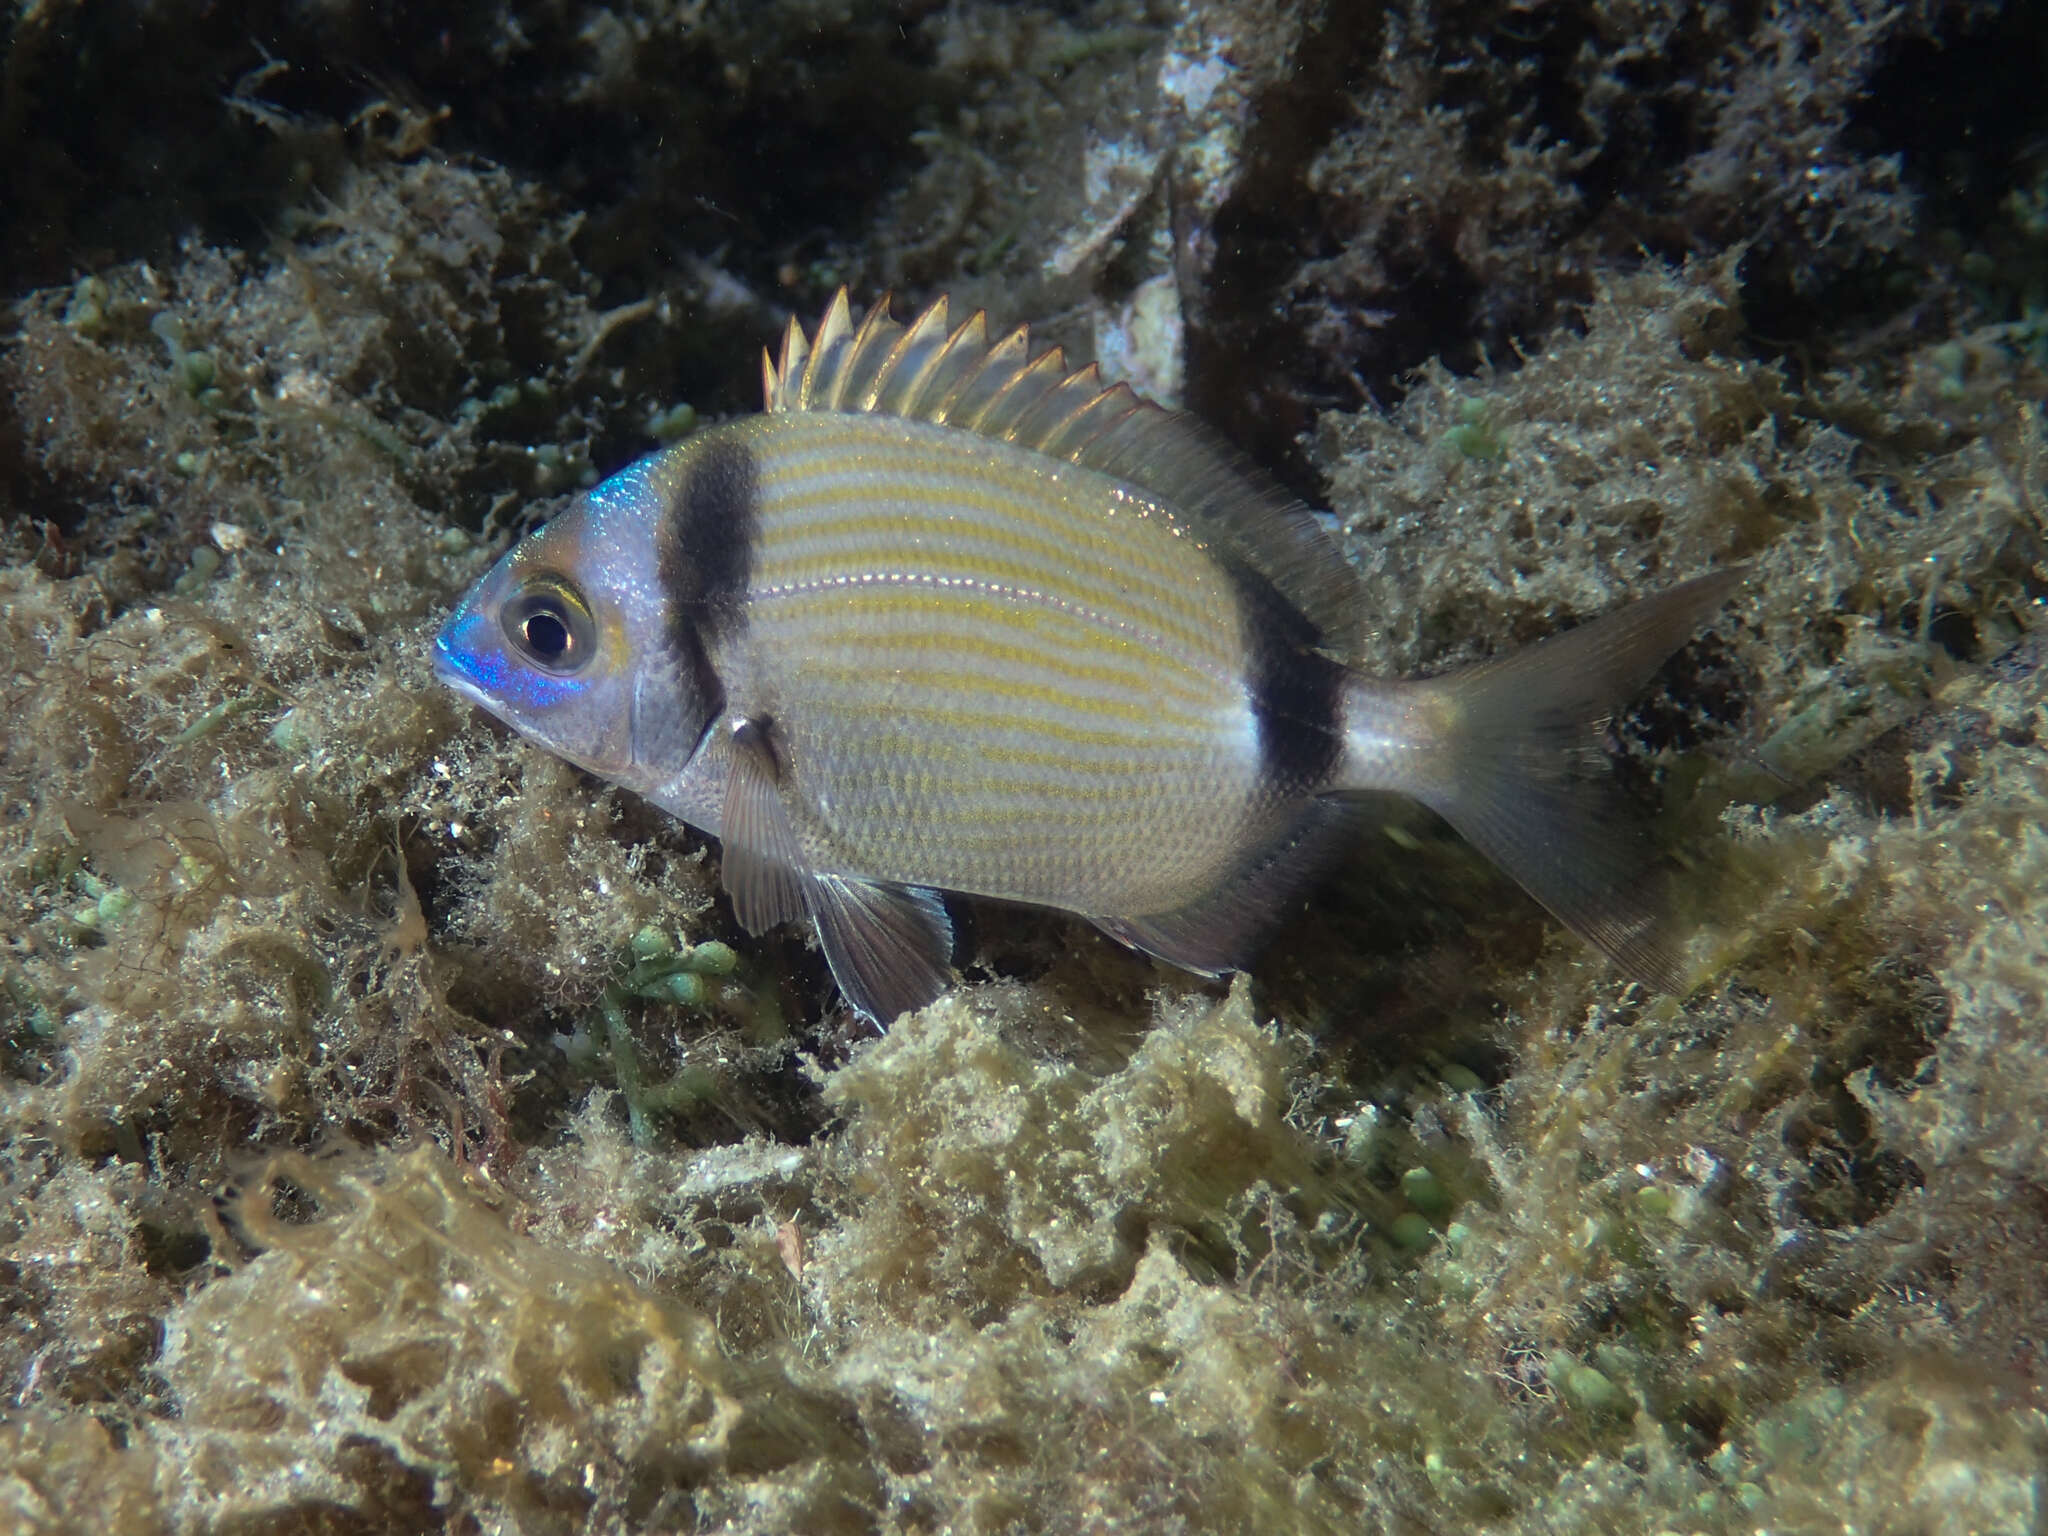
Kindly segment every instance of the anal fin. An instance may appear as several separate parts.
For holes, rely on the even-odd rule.
[[[1348,847],[1352,807],[1341,801],[1309,800],[1282,833],[1251,852],[1206,895],[1175,910],[1139,916],[1093,916],[1096,927],[1124,944],[1189,971],[1214,978],[1246,967],[1269,935],[1286,917],[1288,904]]]

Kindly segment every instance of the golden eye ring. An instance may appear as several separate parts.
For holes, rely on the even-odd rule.
[[[587,606],[573,588],[555,579],[537,579],[530,581],[502,607],[501,624],[507,641],[523,660],[554,675],[569,675],[581,670],[597,652],[596,628]]]

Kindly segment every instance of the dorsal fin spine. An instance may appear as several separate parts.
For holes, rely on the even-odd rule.
[[[1093,415],[1101,415],[1109,418],[1101,422],[1092,436],[1108,431],[1120,417],[1110,415],[1104,408],[1117,394],[1130,395],[1128,386],[1120,384],[1099,389],[1049,428],[1042,436],[1046,451],[1060,458],[1070,459],[1069,440]]]
[[[899,338],[880,368],[865,398],[865,409],[902,411],[912,406],[937,360],[937,342],[944,341],[948,307],[943,295],[918,316]],[[899,382],[898,375],[921,348],[929,353]]]
[[[774,370],[772,385],[767,384],[768,375],[764,371],[764,384],[768,389],[763,408],[770,411],[790,410],[795,406],[796,396],[810,348],[809,341],[798,321],[792,316],[785,330],[781,345],[779,364]]]
[[[889,416],[916,416],[920,398],[946,338],[946,301],[941,297],[929,305],[905,328],[874,378],[867,409]]]
[[[1013,397],[1012,392],[1021,374],[1031,366],[1028,328],[1020,327],[990,350],[988,366],[979,372],[972,384],[981,394],[974,402],[971,417],[961,423],[992,437],[1001,435],[999,423],[1003,402]]]
[[[809,338],[793,316],[784,339],[780,371],[779,389],[785,410],[800,400],[802,381],[807,368],[811,348]]]
[[[1001,384],[988,391],[983,391],[984,382],[1013,372],[1018,358],[1028,354],[1028,330],[1020,327],[989,347],[979,365],[970,370],[950,404],[949,418],[952,424],[971,431],[980,431],[993,396],[1001,391]]]
[[[1015,441],[1029,437],[1021,430],[1048,395],[1056,391],[1066,372],[1067,366],[1062,349],[1052,348],[1020,370],[997,391],[984,418],[985,422],[1001,422],[998,429],[1006,440]]]
[[[872,410],[872,401],[869,396],[872,380],[862,377],[870,359],[874,357],[880,340],[901,330],[889,315],[890,295],[885,292],[866,312],[847,347],[831,391],[830,407],[837,410],[866,412]]]
[[[885,292],[869,307],[855,333],[853,348],[856,352],[862,350],[871,340],[877,331],[886,326],[893,326],[895,322],[890,318],[890,306],[893,295],[889,290]]]
[[[965,368],[960,377],[950,380],[950,385],[938,400],[923,403],[922,413],[936,423],[946,423],[963,390],[980,365],[970,361],[963,365],[957,360],[963,357],[971,359],[978,354],[985,358],[987,350],[985,311],[977,309],[952,332],[940,350],[934,366],[934,378],[944,378],[944,368]]]
[[[867,412],[875,412],[890,387],[896,373],[919,340],[919,333],[914,327],[897,327],[898,333],[887,354],[883,357],[855,403],[857,409]]]
[[[1055,381],[1035,399],[1022,406],[1011,430],[1011,437],[1037,444],[1041,451],[1065,457],[1051,446],[1053,440],[1101,395],[1102,387],[1098,365],[1092,363]]]
[[[799,408],[806,410],[829,410],[837,408],[836,401],[828,402],[823,393],[840,373],[837,354],[851,334],[851,321],[847,290],[843,285],[834,295],[813,339],[799,394]]]

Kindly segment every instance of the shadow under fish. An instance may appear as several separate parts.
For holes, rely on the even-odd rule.
[[[613,476],[511,550],[466,596],[434,642],[439,676],[523,735],[722,840],[722,880],[748,933],[808,917],[846,1000],[880,1023],[934,1000],[951,982],[947,891],[1068,909],[1133,948],[1209,976],[1245,967],[1296,892],[1344,848],[1348,806],[1363,793],[1396,791],[1432,807],[1576,932],[1649,986],[1678,991],[1684,979],[1649,845],[1621,807],[1600,745],[1603,723],[1727,598],[1742,572],[1707,574],[1510,656],[1427,680],[1381,680],[1351,669],[1365,614],[1355,576],[1315,517],[1191,420],[1031,346],[1023,327],[991,342],[981,311],[953,326],[943,297],[905,326],[880,302],[856,326],[842,289],[811,337],[792,321],[777,360],[763,355],[766,413],[710,428]]]

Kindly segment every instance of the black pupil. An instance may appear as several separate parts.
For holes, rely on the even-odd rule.
[[[567,626],[557,614],[545,611],[536,611],[525,618],[522,628],[522,633],[528,647],[535,656],[545,661],[556,661],[569,649],[570,635]]]

